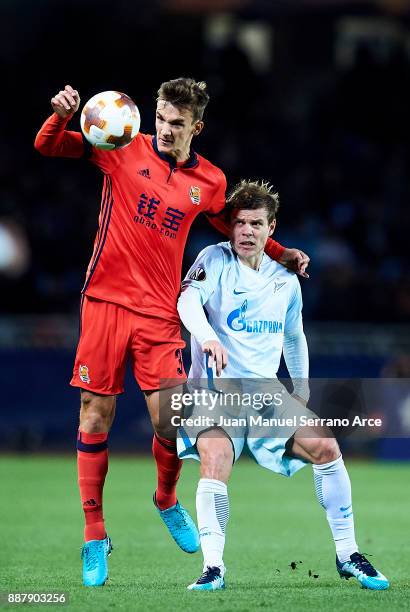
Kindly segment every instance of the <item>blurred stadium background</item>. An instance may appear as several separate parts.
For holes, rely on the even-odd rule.
[[[83,103],[98,91],[115,88],[132,96],[142,112],[142,131],[153,132],[155,92],[162,81],[184,75],[208,81],[211,97],[204,131],[195,148],[223,169],[231,185],[241,177],[269,179],[279,190],[282,202],[277,237],[283,244],[300,247],[311,255],[310,280],[303,281],[304,311],[311,358],[311,374],[320,377],[410,377],[410,275],[407,243],[410,229],[409,136],[410,80],[410,5],[406,0],[355,2],[308,0],[154,0],[137,2],[82,0],[25,2],[6,0],[1,3],[3,29],[0,45],[4,86],[1,159],[0,238],[0,369],[3,389],[0,450],[10,452],[51,452],[73,448],[79,393],[68,386],[78,331],[79,294],[95,236],[102,178],[98,171],[85,162],[41,158],[33,149],[34,135],[50,112],[50,97],[68,82],[79,90]],[[151,434],[143,399],[131,378],[119,406],[111,437],[111,449],[130,452],[149,449]],[[385,458],[410,459],[410,441],[404,439],[345,450]],[[204,245],[222,240],[201,217],[191,233],[185,259],[185,269]],[[403,397],[397,418],[410,439],[410,397]],[[78,116],[70,125],[78,130]]]

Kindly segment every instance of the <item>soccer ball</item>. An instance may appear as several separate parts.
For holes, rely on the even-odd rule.
[[[137,107],[133,100],[125,94],[115,91],[105,91],[94,96],[86,103],[82,111],[80,120],[82,132],[90,144],[100,149],[111,150],[125,147],[131,143],[139,131],[140,125],[140,115]]]

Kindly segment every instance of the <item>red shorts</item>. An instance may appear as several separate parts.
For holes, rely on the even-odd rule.
[[[186,376],[182,360],[182,349],[185,345],[180,333],[180,325],[167,319],[140,314],[115,304],[84,296],[81,311],[81,330],[71,385],[104,395],[115,395],[123,392],[123,384],[127,360],[130,358],[135,378],[143,391],[171,387],[186,381]]]

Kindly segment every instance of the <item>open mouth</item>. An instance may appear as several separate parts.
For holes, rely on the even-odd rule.
[[[244,241],[239,243],[239,246],[247,248],[251,248],[255,246],[255,243],[251,241]]]

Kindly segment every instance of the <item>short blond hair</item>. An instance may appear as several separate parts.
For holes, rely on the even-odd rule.
[[[237,184],[233,188],[226,201],[227,213],[229,220],[234,209],[248,209],[252,210],[260,208],[265,208],[267,212],[269,225],[275,219],[279,206],[279,194],[269,182],[265,181],[252,181],[243,179]]]

